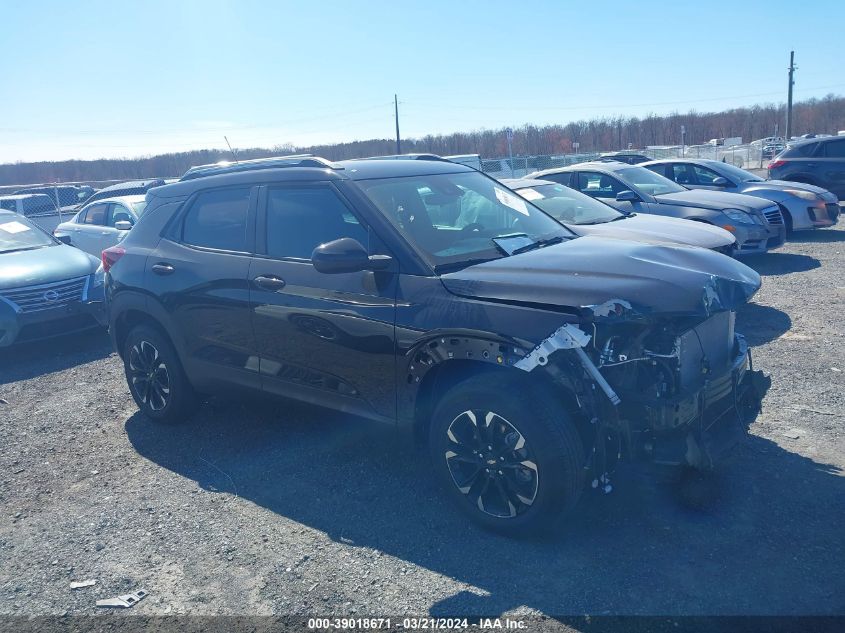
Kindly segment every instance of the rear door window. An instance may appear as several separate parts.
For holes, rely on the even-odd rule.
[[[825,143],[823,147],[824,151],[824,156],[830,158],[845,158],[845,140],[837,141],[839,140]]]
[[[81,219],[81,223],[88,225],[93,225],[102,226],[106,225],[108,206],[107,204],[96,204],[89,207],[85,213],[84,217]]]
[[[182,240],[187,244],[200,247],[239,252],[248,252],[247,230],[250,194],[250,187],[207,191],[199,194],[194,200],[184,218]]]
[[[24,215],[28,216],[48,213],[56,209],[55,204],[46,196],[35,196],[22,199],[22,208]]]

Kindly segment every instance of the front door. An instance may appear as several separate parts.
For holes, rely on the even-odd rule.
[[[260,359],[260,370],[264,390],[384,421],[395,421],[395,361],[394,342],[396,271],[325,274],[316,271],[310,261],[313,250],[320,244],[346,237],[356,239],[373,254],[387,254],[378,240],[356,215],[337,189],[329,183],[273,185],[263,189],[259,199],[257,254],[250,267],[252,318]]]

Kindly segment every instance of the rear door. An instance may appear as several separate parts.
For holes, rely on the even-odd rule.
[[[257,187],[239,186],[201,191],[187,200],[178,216],[147,260],[144,283],[166,312],[170,323],[169,330],[190,378],[197,385],[205,388],[234,385],[259,388],[258,361],[250,319],[249,286],[247,279],[254,243]]]
[[[259,206],[257,253],[250,267],[252,319],[257,345],[260,350],[260,367],[264,391],[308,401],[379,420],[393,422],[395,418],[395,361],[394,340],[396,271],[324,274],[315,270],[310,260],[313,250],[320,244],[346,237],[355,239],[373,254],[389,254],[375,235],[355,212],[352,206],[330,182],[317,183],[290,183],[262,189]]]
[[[89,206],[81,212],[77,222],[72,227],[71,244],[99,258],[103,249],[98,248],[107,225],[109,212],[109,203],[96,203]]]
[[[845,139],[837,140],[822,143],[821,152],[822,157],[819,161],[824,180],[823,186],[826,186],[841,199],[845,198]]]

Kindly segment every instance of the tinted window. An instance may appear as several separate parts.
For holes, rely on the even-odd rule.
[[[692,170],[688,164],[672,164],[670,168],[671,170],[670,179],[680,184],[693,184],[696,182],[694,174]]]
[[[82,223],[90,225],[106,225],[106,220],[108,205],[104,204],[97,204],[89,207],[82,219]]]
[[[541,177],[543,180],[547,180],[552,181],[569,187],[571,173],[565,172],[563,173],[556,173],[544,175]]]
[[[698,165],[693,165],[692,167],[698,185],[713,185],[714,180],[723,176],[712,170]]]
[[[832,142],[824,143],[824,156],[832,158],[845,158],[845,141],[836,141]]]
[[[809,157],[813,155],[819,143],[808,143],[806,144],[801,144],[789,147],[783,152],[783,156],[788,157]]]
[[[217,249],[243,252],[247,250],[247,241],[246,232],[250,192],[249,188],[239,188],[203,192],[196,198],[185,217],[183,228],[183,241],[191,245]]]
[[[0,208],[11,211],[16,212],[17,210],[16,201],[12,199],[8,199],[4,200],[0,200]]]
[[[368,247],[368,232],[343,203],[334,191],[326,187],[317,188],[295,188],[271,189],[268,194],[267,211],[267,253],[270,257],[310,259],[314,249],[321,244],[345,237],[356,239],[366,248]]]

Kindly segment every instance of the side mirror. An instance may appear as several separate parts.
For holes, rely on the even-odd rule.
[[[130,230],[133,226],[132,222],[125,220],[120,220],[114,223],[114,228],[118,230],[125,231]]]
[[[634,192],[630,190],[626,190],[618,193],[615,198],[617,202],[636,202],[640,201],[639,196]]]
[[[723,187],[727,187],[729,183],[728,182],[726,178],[719,176],[721,177],[718,177],[714,178],[711,184],[714,186]]]
[[[71,237],[68,235],[55,235],[56,239],[60,241],[62,243],[67,245],[71,245]]]
[[[377,255],[369,256],[365,248],[356,240],[352,238],[341,238],[321,245],[312,252],[311,261],[315,269],[319,272],[326,274],[351,273],[366,270],[384,270],[391,264],[392,258],[386,255]]]

